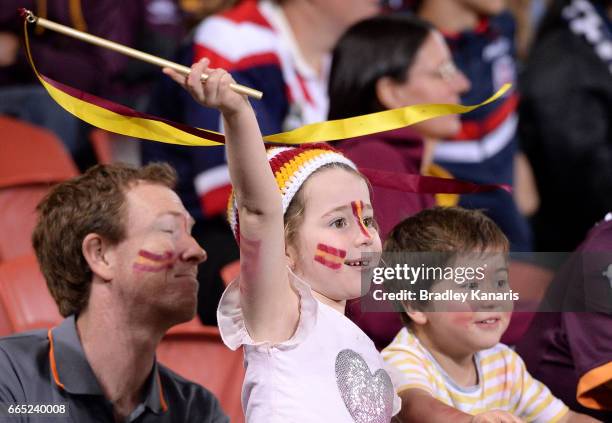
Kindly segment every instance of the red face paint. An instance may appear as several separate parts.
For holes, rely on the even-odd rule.
[[[245,238],[241,233],[239,247],[240,245],[240,254],[241,268],[246,272],[257,272],[259,260],[260,258],[261,240],[253,240]]]
[[[134,269],[139,271],[154,272],[160,272],[172,268],[175,260],[174,255],[171,251],[167,251],[160,255],[146,250],[140,250],[138,253],[138,257],[133,266]]]
[[[371,235],[368,230],[364,223],[363,214],[364,203],[361,201],[352,201],[351,204],[353,214],[355,217],[359,228],[363,235],[371,239]]]
[[[315,255],[314,260],[319,263],[334,270],[340,269],[342,265],[346,256],[346,251],[339,249],[320,243],[319,242]]]

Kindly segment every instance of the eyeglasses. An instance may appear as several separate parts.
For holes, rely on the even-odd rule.
[[[431,75],[439,78],[444,80],[448,82],[453,80],[457,76],[459,72],[458,68],[455,65],[453,61],[449,60],[440,65],[438,68],[430,72]]]

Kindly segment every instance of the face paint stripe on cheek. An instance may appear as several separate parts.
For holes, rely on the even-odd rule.
[[[317,246],[317,250],[315,254],[314,260],[319,263],[334,270],[340,269],[342,265],[346,256],[346,251],[339,249],[323,244],[319,243]]]
[[[319,263],[334,270],[340,269],[342,265],[341,263],[333,262],[328,260],[321,256],[315,256],[314,260]]]
[[[173,258],[173,253],[170,251],[166,251],[162,254],[156,254],[152,252],[145,250],[139,250],[138,255],[147,259],[155,261],[165,261],[169,260]]]
[[[329,246],[325,244],[319,243],[317,246],[317,250],[320,250],[321,252],[328,253],[332,255],[337,256],[343,259],[346,257],[346,251]]]
[[[172,268],[176,259],[172,251],[167,251],[162,254],[158,254],[145,250],[140,250],[138,253],[138,257],[132,266],[135,270],[151,272],[159,272]]]
[[[371,235],[366,227],[363,222],[363,213],[364,203],[361,201],[352,201],[351,204],[353,214],[356,218],[357,223],[359,228],[364,236],[371,238]]]

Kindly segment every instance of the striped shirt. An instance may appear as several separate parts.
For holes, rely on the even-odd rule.
[[[384,361],[398,371],[392,372],[398,391],[415,388],[427,391],[438,400],[463,412],[474,415],[493,410],[503,410],[529,422],[557,422],[569,411],[563,402],[553,396],[547,387],[535,379],[528,373],[522,360],[513,350],[502,344],[477,352],[474,359],[478,374],[478,384],[470,387],[459,386],[450,378],[427,349],[423,346],[415,335],[404,327],[388,347],[382,351]]]
[[[323,57],[323,70],[319,73],[309,65],[299,49],[291,28],[280,6],[270,0],[261,1],[249,0],[241,2],[234,7],[220,14],[207,17],[196,29],[194,35],[194,62],[204,57],[211,59],[210,68],[220,67],[230,72],[237,82],[264,92],[263,100],[252,103],[263,135],[294,129],[303,125],[326,120],[328,106],[327,85],[330,56]],[[215,157],[207,148],[208,160],[200,165],[196,163],[194,184],[206,216],[212,216],[225,211],[229,195],[230,180],[223,147],[217,149]],[[219,113],[205,109],[190,102],[187,113],[187,124],[223,132]]]

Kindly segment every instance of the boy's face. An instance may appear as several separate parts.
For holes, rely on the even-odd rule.
[[[450,301],[430,301],[425,311],[422,312],[424,324],[414,323],[419,326],[418,330],[425,334],[443,353],[452,354],[469,354],[495,346],[507,328],[510,320],[512,305],[511,299],[501,300],[484,299],[485,295],[493,294],[498,295],[509,294],[508,273],[505,254],[485,254],[484,259],[474,260],[475,256],[455,263],[455,267],[472,268],[481,267],[484,277],[479,280],[474,279],[460,283],[451,280],[436,282],[430,290],[432,294],[439,294],[451,292],[458,294],[465,294],[462,298]]]
[[[304,210],[303,221],[298,229],[294,243],[287,248],[294,272],[305,279],[317,293],[335,301],[340,301],[361,296],[361,283],[362,273],[370,270],[376,263],[365,264],[360,262],[363,253],[381,253],[381,241],[374,222],[368,187],[366,183],[360,176],[341,168],[331,168],[317,172],[310,177],[303,186]]]

